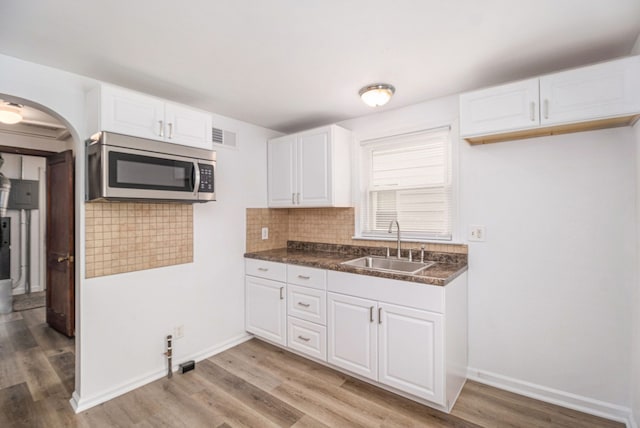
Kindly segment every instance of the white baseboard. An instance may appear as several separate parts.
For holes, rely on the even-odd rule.
[[[542,401],[568,408],[589,414],[620,422],[625,423],[627,427],[637,428],[632,416],[632,413],[630,408],[598,400],[551,388],[493,373],[469,367],[467,375],[468,379],[474,381]]]
[[[79,413],[119,396],[166,376],[167,370],[163,369],[151,372],[129,381],[116,387],[94,395],[90,397],[82,397],[74,391],[70,403],[75,413]],[[254,337],[246,332],[240,335],[202,351],[184,357],[183,360],[191,360],[200,361],[222,352],[228,349],[238,345]],[[174,371],[178,368],[178,364],[173,366]]]

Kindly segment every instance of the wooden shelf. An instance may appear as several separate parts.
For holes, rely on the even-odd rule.
[[[603,119],[584,122],[560,125],[518,131],[514,131],[498,134],[463,138],[468,142],[473,145],[485,144],[537,137],[579,132],[618,127],[629,126],[633,125],[640,118],[640,114],[620,117]]]

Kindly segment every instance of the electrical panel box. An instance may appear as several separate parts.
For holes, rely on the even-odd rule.
[[[10,251],[11,237],[10,233],[11,229],[11,217],[1,217],[0,220],[0,280],[10,279],[11,275],[10,268]]]
[[[11,179],[11,189],[9,194],[8,209],[13,209],[17,210],[24,209],[30,210],[34,209],[38,209],[39,199],[39,182],[35,180],[29,180]]]

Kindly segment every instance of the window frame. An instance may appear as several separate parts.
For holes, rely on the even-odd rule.
[[[375,144],[376,140],[382,141],[386,139],[411,134],[449,129],[449,144],[451,184],[451,238],[438,238],[420,233],[416,234],[409,231],[402,230],[402,224],[400,224],[402,241],[456,244],[461,243],[459,207],[459,126],[457,118],[447,123],[433,124],[371,135],[365,137],[358,135],[354,142],[354,166],[353,179],[354,183],[353,198],[355,209],[355,233],[352,239],[363,240],[388,241],[396,241],[396,234],[379,233],[366,233],[364,229],[366,213],[369,208],[368,202],[369,196],[367,187],[369,182],[369,167],[366,163],[367,159],[365,152],[367,145]]]

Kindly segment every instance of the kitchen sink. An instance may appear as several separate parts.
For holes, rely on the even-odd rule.
[[[425,262],[411,261],[403,259],[379,257],[373,256],[366,256],[340,263],[340,264],[361,268],[383,271],[407,274],[416,274],[436,263],[434,262]]]

